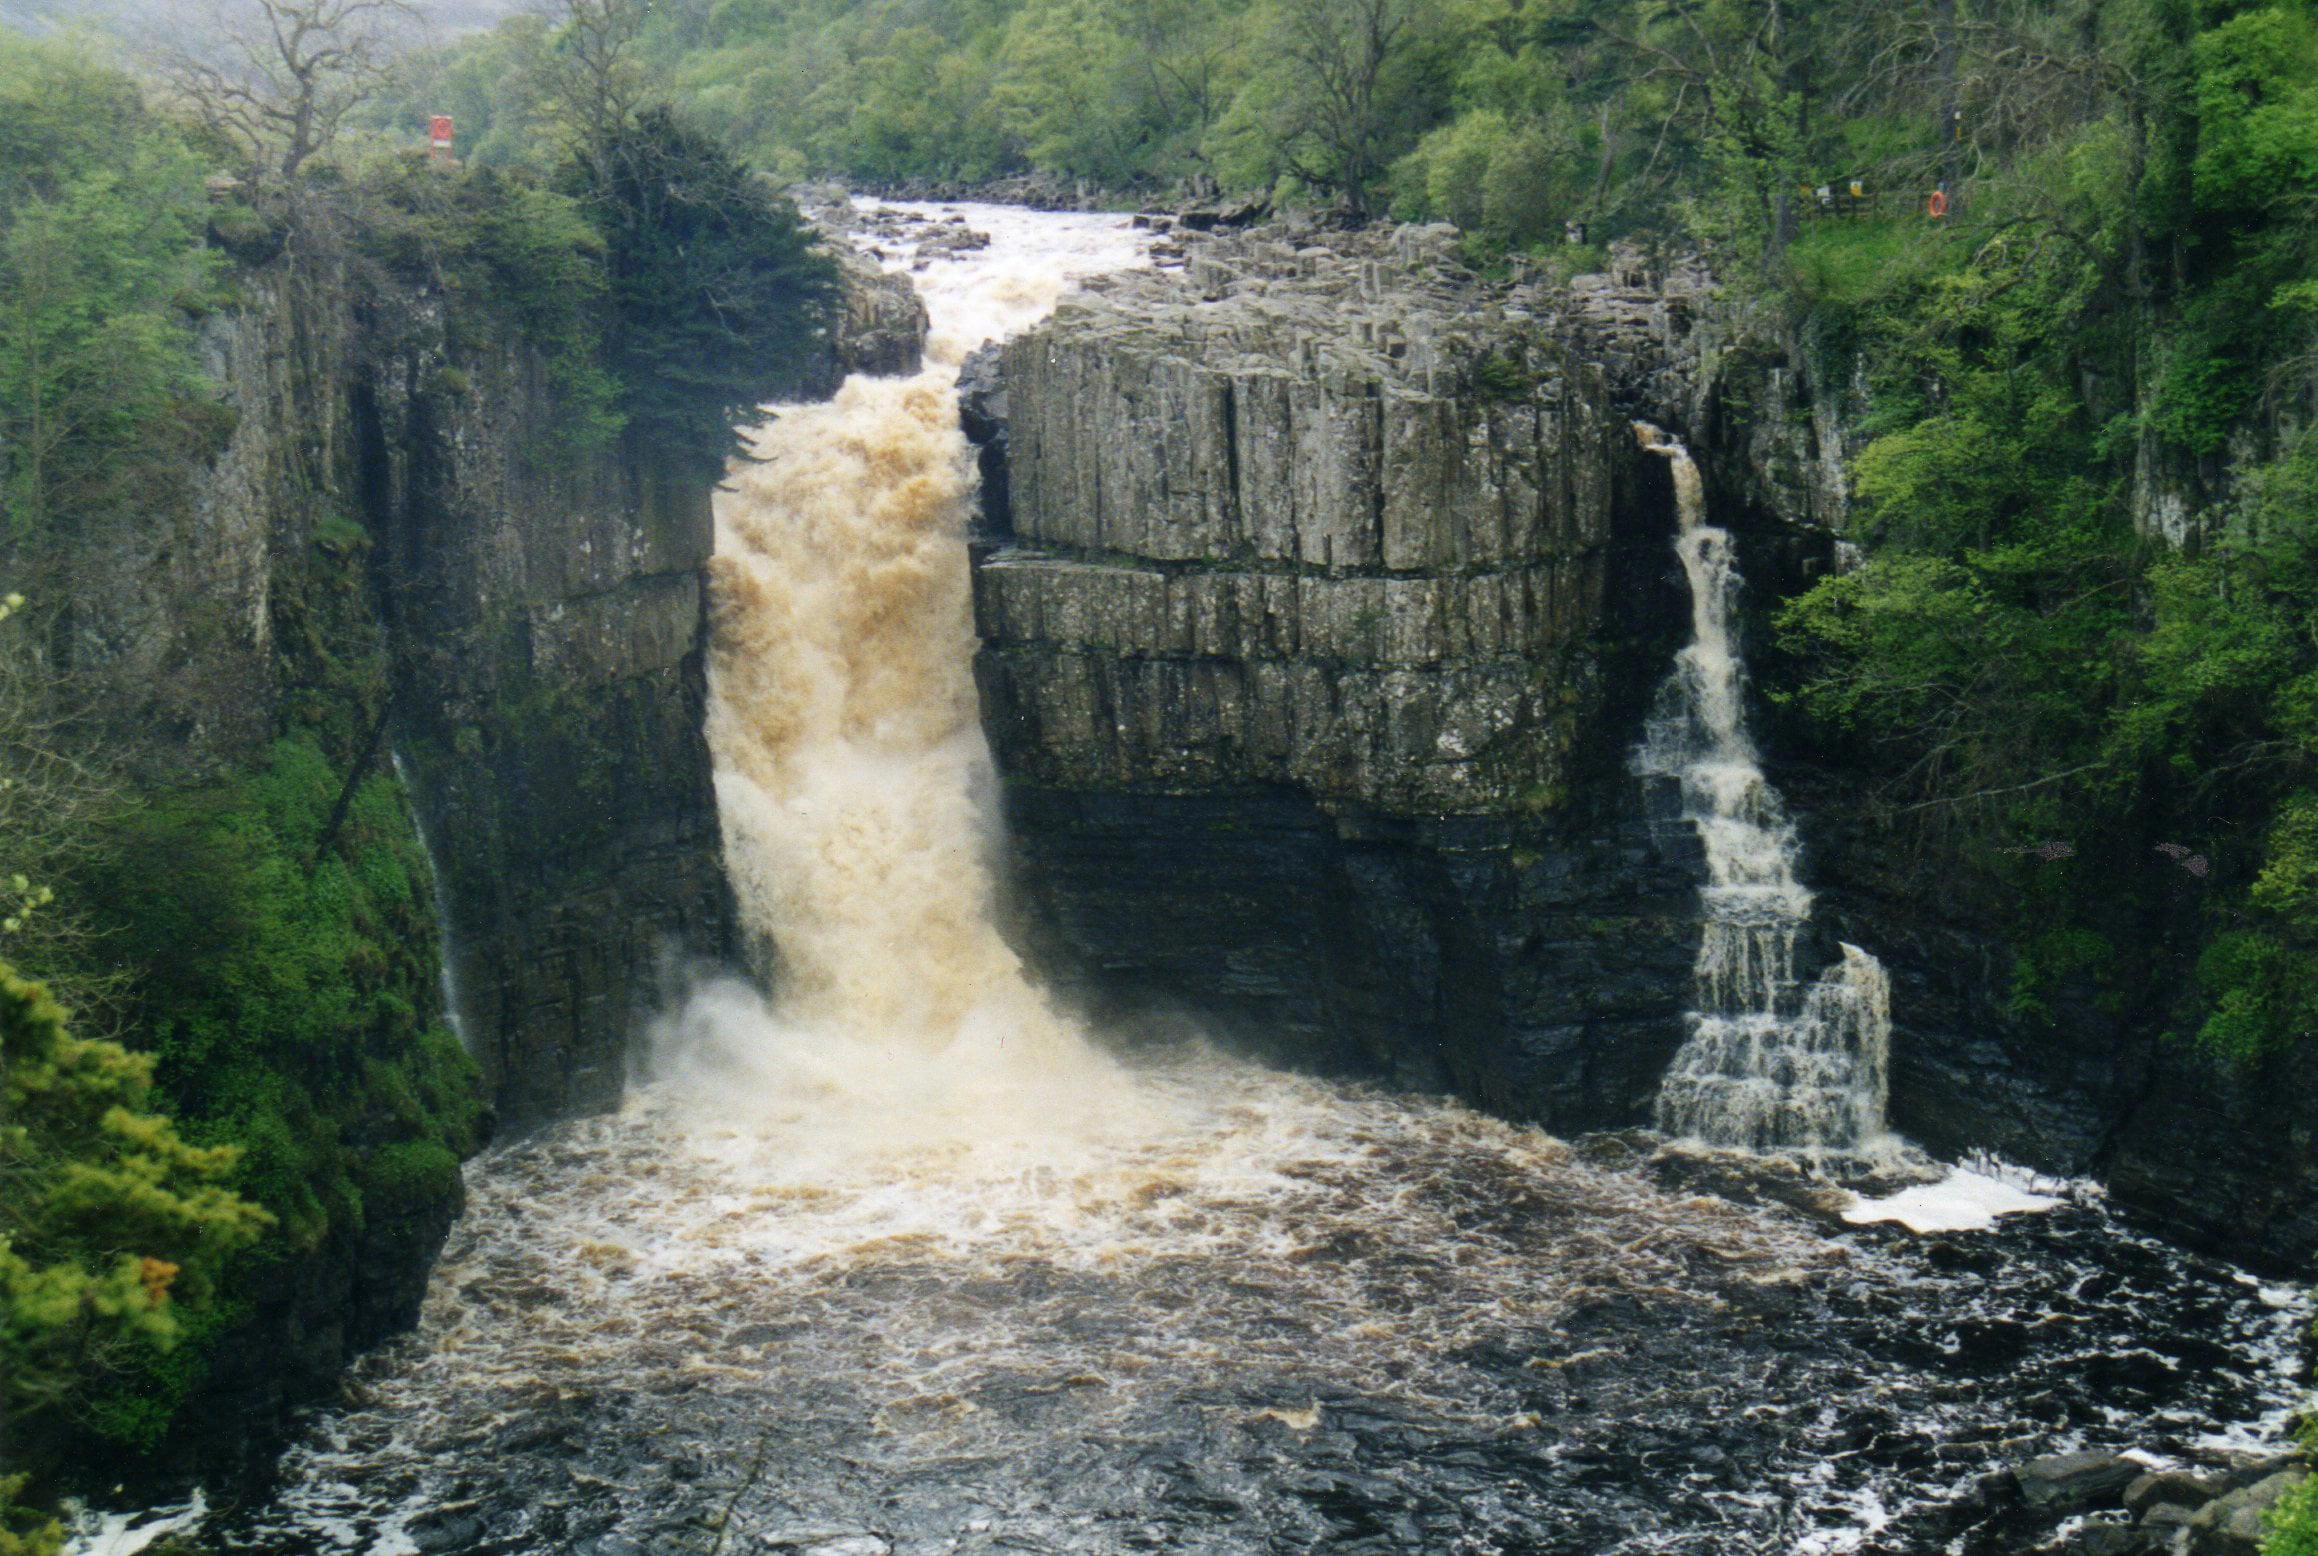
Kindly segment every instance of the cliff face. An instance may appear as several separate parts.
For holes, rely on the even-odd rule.
[[[447,360],[436,315],[416,303],[371,307],[361,324],[367,348],[350,391],[353,482],[375,548],[374,575],[394,650],[398,696],[393,726],[443,880],[448,954],[463,1030],[506,1124],[519,1125],[617,1102],[628,1039],[660,994],[663,969],[727,949],[729,920],[702,719],[705,692],[703,568],[713,546],[707,493],[628,451],[574,455],[559,448],[550,404],[517,342]]]
[[[1003,350],[1006,507],[976,555],[984,715],[1006,783],[1027,923],[1095,1004],[1181,1010],[1296,1062],[1387,1071],[1566,1127],[1641,1119],[1680,1027],[1693,943],[1695,839],[1651,822],[1625,765],[1648,696],[1680,636],[1687,606],[1670,570],[1671,498],[1591,369],[1559,349],[1520,303],[1458,269],[1438,228],[1308,243],[1278,229],[1201,243],[1186,274],[1117,276]],[[1000,422],[986,384],[968,418],[988,442]]]

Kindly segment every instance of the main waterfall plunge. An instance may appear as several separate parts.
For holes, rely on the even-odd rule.
[[[2295,1398],[2281,1365],[2297,1318],[2218,1268],[2129,1239],[2086,1203],[1939,1246],[1771,1201],[1824,1205],[1834,1192],[1742,1157],[1670,1152],[1624,1137],[1569,1144],[1450,1104],[1275,1073],[1198,1051],[1119,1058],[1048,1004],[992,927],[991,777],[973,711],[963,531],[970,486],[946,372],[967,346],[1050,307],[1066,271],[1132,262],[1132,236],[1114,219],[964,208],[989,250],[928,263],[935,365],[911,382],[854,380],[832,405],[781,409],[719,503],[712,732],[736,893],[778,967],[772,1002],[738,981],[705,988],[659,1032],[652,1075],[618,1115],[570,1122],[481,1158],[416,1333],[364,1363],[343,1401],[306,1424],[272,1487],[207,1516],[201,1537],[223,1552],[932,1555],[951,1552],[1712,1553],[2011,1551],[2013,1530],[1970,1489],[1995,1464],[2156,1419],[2175,1448]],[[1703,1109],[1668,1121],[1703,1133],[1782,1054],[1865,1054],[1864,1033],[1781,984],[1805,898],[1779,863],[1725,884],[1780,902],[1703,957],[1698,1041],[1778,1015],[1738,1075],[1720,1048],[1684,1059]],[[1874,1090],[1858,1059],[1830,1057],[1764,1113],[1822,1119],[1822,1096]],[[1705,714],[1653,744],[1685,786],[1715,786],[1716,727]],[[1767,790],[1732,771],[1734,839],[1783,837]],[[1875,1133],[1866,1106],[1805,1128],[1830,1144]],[[1727,819],[1701,791],[1701,826]]]
[[[709,722],[728,865],[745,930],[776,955],[779,1001],[769,1009],[737,986],[707,990],[662,1038],[663,1091],[711,1117],[763,1125],[775,1113],[825,1143],[852,1127],[876,1154],[944,1145],[974,1153],[1123,1139],[1163,1123],[1152,1102],[1039,995],[994,926],[994,780],[970,674],[974,641],[966,544],[974,477],[953,388],[965,352],[1044,315],[1072,275],[1136,262],[1136,242],[1108,218],[1017,218],[1005,249],[950,262],[929,297],[937,312],[925,371],[913,379],[852,378],[831,404],[787,407],[755,434],[753,456],[717,497]]]

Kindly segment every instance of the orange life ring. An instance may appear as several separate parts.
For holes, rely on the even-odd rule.
[[[1948,211],[1948,198],[1944,190],[1936,190],[1931,193],[1927,202],[1927,214],[1933,218],[1943,218]]]

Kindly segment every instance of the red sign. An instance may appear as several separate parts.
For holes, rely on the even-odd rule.
[[[453,118],[440,115],[429,118],[429,132],[433,150],[436,155],[447,158],[451,153],[454,137]]]

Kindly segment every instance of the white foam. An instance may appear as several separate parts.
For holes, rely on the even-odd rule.
[[[177,1508],[105,1514],[68,1510],[71,1525],[64,1548],[65,1556],[134,1556],[164,1536],[195,1528],[207,1514],[206,1498],[197,1490],[189,1502]]]
[[[1885,1197],[1865,1198],[1855,1195],[1841,1215],[1853,1225],[1895,1220],[1918,1234],[1988,1229],[2003,1215],[2044,1211],[2063,1202],[2060,1198],[2035,1193],[1991,1175],[1958,1167],[1938,1183],[1912,1186]]]

